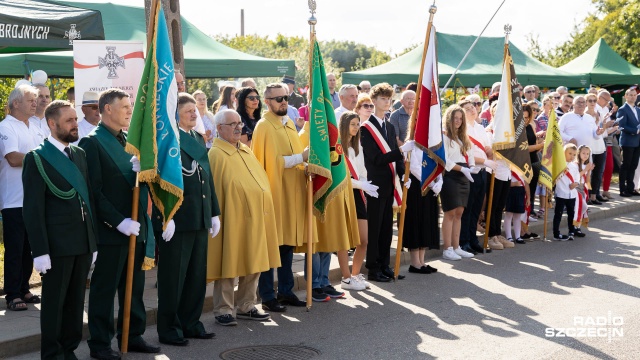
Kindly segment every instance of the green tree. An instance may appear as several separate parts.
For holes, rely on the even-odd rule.
[[[539,60],[556,67],[561,66],[581,55],[595,43],[601,37],[617,52],[628,61],[636,66],[640,66],[640,54],[637,50],[640,45],[640,2],[629,0],[592,0],[597,10],[587,16],[580,24],[575,26],[571,34],[570,39],[554,48],[547,51],[541,49],[536,37],[528,36],[530,54]]]

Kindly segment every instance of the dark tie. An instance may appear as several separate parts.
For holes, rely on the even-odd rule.
[[[66,147],[65,146],[64,151],[68,156],[68,157],[72,162],[73,160],[73,156],[71,151],[69,147]]]
[[[382,130],[382,134],[385,140],[387,140],[386,122],[386,121],[383,120],[382,123],[382,127],[381,125]]]
[[[124,146],[126,145],[126,140],[122,131],[120,131],[116,136],[117,139],[123,147]]]

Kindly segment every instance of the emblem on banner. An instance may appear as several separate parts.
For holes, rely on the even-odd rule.
[[[116,47],[114,46],[106,46],[107,52],[104,58],[100,57],[98,58],[99,68],[107,67],[108,71],[107,79],[117,79],[118,76],[116,71],[117,67],[125,68],[125,61],[124,57],[120,57],[115,53]]]
[[[77,39],[81,39],[81,32],[78,30],[76,30],[76,24],[70,24],[70,30],[65,32],[64,38],[68,38],[69,40],[69,45],[73,45],[73,40]]]

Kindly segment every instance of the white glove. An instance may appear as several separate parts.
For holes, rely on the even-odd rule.
[[[411,180],[409,177],[406,182],[405,181],[404,186],[408,189],[409,189],[411,184]],[[404,179],[404,176],[403,177]]]
[[[406,153],[411,151],[415,149],[415,144],[414,140],[410,140],[406,142],[401,146],[398,148],[404,153]]]
[[[117,230],[121,232],[123,234],[127,236],[135,235],[137,236],[139,235],[140,227],[141,226],[139,222],[135,221],[134,221],[130,218],[126,218],[117,226]]]
[[[92,265],[96,263],[95,262],[97,258],[97,251],[95,251],[94,253],[93,251],[92,258],[92,263],[91,263]]]
[[[474,181],[471,175],[470,169],[465,167],[461,167],[460,173],[461,171],[467,179],[471,182],[475,182]]]
[[[214,237],[219,233],[221,227],[221,223],[218,215],[214,217],[212,217],[211,222],[212,222],[212,226],[210,230],[211,235]]]
[[[378,197],[378,193],[377,191],[379,187],[375,185],[372,184],[371,181],[361,181],[361,186],[362,190],[370,196],[376,198]]]
[[[443,182],[441,178],[440,178],[433,182],[432,183],[431,189],[434,193],[434,196],[438,196],[442,189]]]
[[[490,168],[494,171],[498,170],[497,169],[498,164],[495,161],[487,159],[488,160],[485,160],[483,165],[486,167]]]
[[[42,274],[46,274],[47,270],[51,269],[51,260],[49,255],[45,254],[34,258],[34,266],[37,272],[41,273]]]
[[[166,230],[164,230],[162,234],[162,238],[167,242],[169,242],[172,238],[175,232],[175,223],[173,219],[167,224]]]
[[[130,160],[130,161],[132,164],[132,170],[135,172],[139,172],[141,171],[141,167],[139,159],[134,155]]]

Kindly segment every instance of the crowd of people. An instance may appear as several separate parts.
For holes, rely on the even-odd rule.
[[[395,214],[403,200],[407,203],[402,244],[410,251],[409,273],[430,274],[439,271],[425,261],[425,251],[444,245],[443,260],[454,261],[517,246],[540,237],[521,226],[542,217],[547,207],[542,200],[534,211],[535,196],[550,198],[550,191],[537,183],[549,117],[555,112],[564,145],[567,169],[554,186],[553,238],[562,241],[585,236],[589,207],[614,199],[609,190],[615,161],[620,166],[620,197],[639,196],[640,117],[635,87],[625,91],[625,104],[618,108],[607,90],[590,89],[587,95],[570,94],[564,86],[542,96],[537,85],[526,85],[521,92],[533,179],[525,182],[492,152],[492,127],[501,83],[495,83],[486,102],[475,93],[444,109],[442,128],[446,159],[443,173],[430,183],[426,195],[421,191],[422,151],[409,137],[409,121],[415,107],[417,84],[408,84],[393,105],[396,90],[387,83],[344,84],[337,90],[335,74],[326,75],[350,178],[330,202],[324,219],[307,223],[305,164],[309,157],[309,108],[302,95],[295,93],[295,79],[287,76],[260,92],[253,79],[244,79],[238,87],[227,82],[210,108],[204,91],[186,92],[184,75],[174,72],[179,92],[177,110],[185,201],[169,222],[164,224],[161,210],[149,204],[149,186],[141,186],[137,220],[131,220],[133,187],[141,161],[124,150],[134,100],[119,89],[82,93],[80,122],[72,102],[52,99],[46,84],[19,84],[8,98],[9,115],[0,123],[0,202],[4,226],[6,303],[10,311],[28,310],[28,303],[41,303],[42,358],[70,357],[81,341],[85,286],[90,286],[88,315],[91,357],[99,359],[119,359],[121,354],[110,346],[115,336],[121,346],[129,236],[136,236],[128,351],[156,354],[161,349],[144,341],[146,314],[143,299],[145,257],[156,255],[158,299],[157,330],[160,343],[172,346],[187,346],[190,339],[212,339],[215,335],[200,321],[207,282],[213,281],[213,309],[217,325],[234,326],[238,320],[267,321],[272,313],[307,305],[294,294],[293,254],[305,251],[308,231],[313,234],[312,272],[304,275],[312,284],[312,301],[324,302],[345,296],[344,290],[365,291],[371,284],[405,278],[389,266]],[[328,281],[331,254],[336,253],[342,276],[339,290]],[[29,292],[29,279],[34,267],[42,276],[42,297]],[[496,174],[492,199],[488,199],[488,177]],[[559,230],[565,208],[568,216],[568,232]],[[120,307],[117,324],[114,318],[114,299],[117,294]],[[478,238],[478,233],[489,232],[488,249]],[[410,157],[409,177],[405,179],[405,158]],[[402,185],[409,190],[402,200]]]

